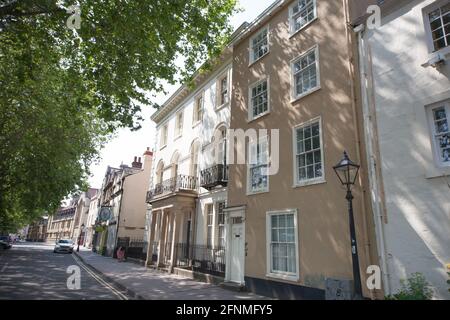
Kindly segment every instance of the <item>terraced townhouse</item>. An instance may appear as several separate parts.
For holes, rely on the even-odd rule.
[[[121,246],[125,247],[129,256],[129,247],[133,247],[133,256],[139,259],[143,256],[146,213],[146,195],[148,183],[150,177],[152,166],[153,153],[147,148],[142,157],[136,157],[130,166],[123,164],[118,168],[108,166],[98,198],[96,219],[93,225],[87,226],[93,230],[92,235],[92,246],[96,252],[103,255],[115,257],[118,247]],[[139,246],[134,247],[133,242]]]
[[[177,273],[194,275],[211,279],[224,276],[226,267],[225,232],[224,208],[227,202],[228,165],[226,159],[227,148],[226,133],[229,127],[232,74],[231,70],[232,60],[231,50],[227,49],[221,55],[212,69],[207,72],[198,72],[194,77],[193,86],[183,85],[153,114],[152,119],[156,124],[156,140],[154,166],[147,201],[149,205],[149,248],[147,258],[147,265]]]
[[[345,192],[332,167],[342,159],[344,150],[362,167],[353,190],[360,273],[365,284],[367,267],[378,263],[377,251],[368,184],[364,146],[361,140],[362,132],[353,62],[357,57],[353,45],[355,38],[350,26],[348,1],[298,0],[294,1],[276,1],[253,22],[243,24],[234,34],[232,42],[209,73],[196,74],[194,89],[184,85],[151,117],[157,128],[154,169],[147,198],[149,205],[149,248],[146,265],[194,277],[201,277],[276,298],[303,299],[325,299],[327,279],[349,284],[353,278],[352,251],[350,240],[349,221]],[[238,142],[230,130],[267,129],[266,135]],[[381,297],[381,290],[370,290],[363,284],[363,296],[370,298]],[[279,157],[279,170],[269,176],[265,170],[275,162]],[[279,130],[279,141],[271,141],[272,130]],[[234,163],[242,154],[246,155],[244,163]],[[273,151],[278,143],[279,153]]]
[[[350,24],[348,1],[298,0],[294,1],[276,1],[233,40],[233,84],[230,129],[267,129],[267,132],[247,141],[247,158],[254,158],[246,164],[230,165],[227,207],[224,211],[229,230],[226,249],[232,263],[227,266],[227,279],[241,285],[254,292],[272,297],[290,299],[324,299],[328,284],[353,279],[352,249],[350,243],[349,219],[345,192],[333,168],[342,158],[345,150],[354,162],[362,165],[353,190],[356,236],[363,296],[367,298],[383,297],[381,290],[369,290],[366,284],[368,265],[379,265],[368,185],[366,160],[356,80],[354,74],[357,52],[354,47],[355,36]],[[279,170],[273,175],[266,170],[276,163]],[[271,133],[278,129],[279,138]]]

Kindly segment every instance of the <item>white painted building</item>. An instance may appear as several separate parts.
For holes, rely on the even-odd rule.
[[[97,195],[99,189],[89,188],[87,191],[82,193],[78,199],[76,206],[73,229],[72,234],[72,240],[77,244],[84,246],[86,242],[86,237],[87,229],[86,229],[90,206],[92,198]]]
[[[232,58],[230,48],[221,55],[218,62],[210,71],[196,73],[193,87],[184,84],[161,107],[151,118],[156,124],[156,144],[154,150],[154,163],[147,201],[149,205],[147,224],[149,241],[148,264],[172,270],[184,267],[191,270],[224,275],[225,224],[223,211],[227,198],[226,186],[227,182],[226,145],[225,133],[229,126],[230,116],[231,72]],[[207,259],[210,266],[215,264],[215,270],[207,270],[202,267],[195,269],[194,263],[205,265]]]
[[[87,220],[86,227],[86,235],[85,246],[91,249],[92,245],[94,232],[96,220],[97,220],[98,212],[99,197],[100,195],[98,191],[93,197],[90,202],[89,207]]]
[[[371,29],[367,27],[358,33],[359,39],[360,69],[365,133],[371,172],[370,179],[380,261],[383,272],[385,294],[396,293],[400,286],[400,279],[404,279],[417,272],[422,273],[434,288],[434,297],[440,299],[450,299],[445,265],[450,263],[450,46],[450,0],[416,0],[412,1],[385,1],[380,28]]]

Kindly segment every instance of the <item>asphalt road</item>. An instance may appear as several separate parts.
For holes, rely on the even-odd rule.
[[[53,246],[33,243],[18,243],[8,250],[0,251],[0,300],[123,300],[129,299],[125,294],[106,281],[76,258],[74,254],[59,254],[53,253]],[[77,286],[74,270],[79,270],[79,290]],[[69,266],[72,270],[71,274],[67,272]]]

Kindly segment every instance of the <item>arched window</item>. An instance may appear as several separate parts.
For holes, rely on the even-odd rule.
[[[215,132],[213,139],[213,146],[214,144],[213,150],[214,164],[218,165],[219,164],[227,165],[227,129],[224,125],[219,127],[218,127]]]
[[[178,152],[176,151],[172,157],[171,164],[171,176],[172,178],[176,178],[178,176],[178,172],[179,166],[180,156]]]
[[[162,160],[160,161],[159,161],[156,172],[156,184],[159,184],[163,182],[163,180],[164,164]]]
[[[193,142],[191,146],[190,159],[190,176],[197,177],[198,173],[199,159],[200,146],[200,142],[197,140]]]

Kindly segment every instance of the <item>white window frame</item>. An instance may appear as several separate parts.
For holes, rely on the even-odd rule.
[[[429,53],[441,53],[445,55],[445,54],[450,53],[450,43],[449,45],[438,50],[435,50],[430,21],[429,16],[430,13],[435,10],[445,5],[447,0],[440,0],[434,2],[428,6],[422,9],[423,18],[426,35],[427,40],[427,44]]]
[[[269,54],[270,52],[270,30],[269,25],[267,25],[262,28],[249,39],[249,66],[250,66]],[[265,30],[267,33],[267,52],[261,56],[256,59],[254,59],[253,40],[257,37],[262,33],[264,32]]]
[[[294,188],[324,183],[326,182],[325,173],[325,162],[323,136],[323,130],[322,119],[319,115],[319,117],[314,118],[295,126],[292,131],[293,143],[293,170],[294,174],[293,175],[294,181],[293,186]],[[298,129],[313,125],[314,123],[318,123],[320,132],[321,159],[322,169],[322,177],[310,179],[307,179],[300,182],[299,177],[297,159],[297,129]]]
[[[215,225],[217,226],[216,246],[221,248],[225,248],[226,244],[226,223],[225,219],[226,219],[224,210],[226,206],[226,201],[224,200],[220,200],[222,201],[216,201],[215,204],[215,209],[216,213],[215,214],[217,218]],[[222,213],[220,213],[219,208],[219,207],[222,203],[223,204]],[[223,216],[223,222],[221,225],[220,221],[220,217],[219,214]],[[222,237],[220,237],[221,235],[220,229],[222,228]],[[223,246],[221,246],[221,240],[223,240]]]
[[[163,125],[160,130],[161,137],[160,138],[160,149],[162,149],[166,147],[168,142],[168,125],[167,123]]]
[[[180,111],[176,113],[175,122],[175,133],[174,140],[182,136],[183,132],[184,118],[184,114],[182,109],[181,111]],[[180,118],[180,114],[181,116],[181,121]]]
[[[291,61],[291,87],[292,87],[291,91],[292,101],[290,102],[295,102],[300,99],[308,95],[309,95],[318,90],[321,89],[320,68],[320,54],[319,47],[320,46],[316,45],[301,54]],[[295,75],[296,77],[294,66],[298,61],[308,55],[308,54],[315,50],[316,75],[317,83],[315,87],[301,94],[297,94],[296,90],[296,86]]]
[[[291,38],[293,36],[299,32],[304,29],[316,20],[318,19],[317,5],[317,1],[313,0],[314,12],[314,18],[302,26],[297,30],[295,30],[295,21],[293,12],[293,8],[298,4],[299,0],[295,1],[294,2],[294,3],[289,6],[289,29]]]
[[[226,106],[229,105],[231,98],[231,88],[230,73],[228,69],[227,71],[222,74],[219,76],[217,81],[216,82],[216,92],[217,96],[216,101],[216,105],[215,109],[217,110],[221,109]],[[228,100],[224,103],[223,104],[221,100],[222,96],[222,81],[226,78],[227,80],[227,94]]]
[[[268,76],[264,78],[255,82],[249,86],[248,93],[248,122],[252,121],[264,116],[265,115],[269,114],[271,110],[270,107],[270,77]],[[259,85],[263,83],[263,82],[267,82],[267,111],[257,115],[258,116],[253,116],[253,112],[252,93],[252,89]]]
[[[437,137],[434,115],[434,110],[444,107],[446,112],[447,119],[447,123],[450,127],[450,100],[444,100],[444,101],[427,106],[427,116],[429,125],[430,133],[430,138],[432,141],[433,156],[435,164],[440,168],[450,168],[450,162],[446,163],[442,161],[441,154],[441,149],[437,142],[436,135]]]
[[[269,191],[270,176],[271,175],[267,174],[267,187],[256,190],[252,190],[251,175],[251,170],[255,165],[251,164],[252,152],[251,150],[253,145],[256,144],[266,143],[267,147],[266,149],[267,169],[268,171],[270,164],[270,154],[269,150],[270,146],[268,136],[264,136],[258,138],[254,140],[249,141],[248,145],[247,174],[247,195],[253,195],[270,192]],[[265,164],[261,164],[262,167]]]
[[[201,94],[196,95],[194,99],[193,110],[193,124],[192,126],[194,127],[201,123],[203,118],[204,113],[205,97],[204,92],[199,93]],[[201,99],[202,99],[202,103],[200,107],[198,104],[198,100]],[[200,119],[197,119],[199,111],[201,112],[201,114]],[[198,109],[199,107],[200,109],[200,110]]]
[[[300,272],[299,269],[299,240],[298,209],[287,209],[285,210],[268,211],[266,214],[266,277],[273,278],[281,279],[291,281],[298,281]],[[271,251],[272,233],[272,226],[271,224],[272,220],[272,216],[277,215],[289,215],[294,214],[295,241],[295,248],[296,256],[295,260],[296,266],[296,272],[294,273],[275,271],[272,270],[272,255]]]
[[[215,207],[214,203],[210,202],[212,203],[206,203],[205,206],[205,214],[206,236],[206,240],[205,240],[207,249],[208,248],[213,248],[215,243],[214,238],[215,234],[214,230],[215,226]],[[211,212],[210,214],[208,210],[210,208],[211,208]],[[211,221],[208,221],[210,217],[211,217]]]

